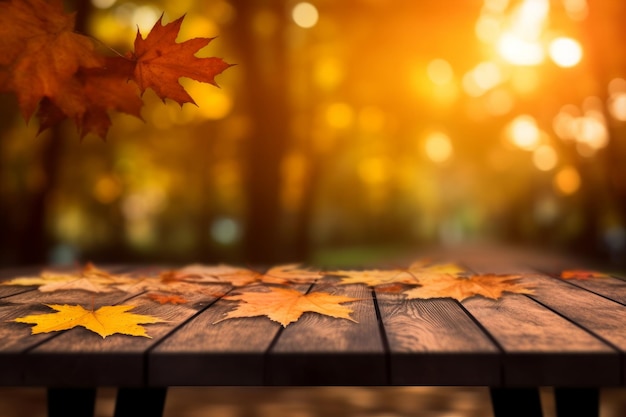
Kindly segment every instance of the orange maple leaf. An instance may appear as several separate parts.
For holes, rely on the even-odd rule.
[[[532,290],[518,283],[520,275],[499,275],[491,274],[475,275],[468,277],[458,277],[445,274],[436,278],[421,280],[420,282],[421,286],[404,291],[408,299],[454,298],[459,301],[478,295],[488,298],[497,299],[501,297],[504,292],[527,294],[532,294]]]
[[[603,273],[599,272],[590,270],[565,270],[561,272],[560,278],[565,279],[573,279],[584,280],[596,278],[606,278],[610,275]]]
[[[74,77],[79,68],[95,68],[103,66],[103,59],[95,51],[94,44],[90,38],[74,32],[75,14],[65,14],[61,0],[44,1],[40,0],[11,0],[0,2],[0,65],[3,75],[0,79],[0,91],[15,93],[23,117],[27,120],[33,115],[40,101],[45,98],[49,99],[66,114],[79,114],[85,111],[85,106],[78,100],[69,99],[75,94]]]
[[[163,16],[159,19],[144,40],[138,30],[134,45],[135,51],[126,55],[136,63],[133,78],[143,92],[148,88],[152,88],[161,99],[169,98],[181,104],[188,102],[196,103],[177,80],[182,77],[190,78],[197,81],[212,84],[216,86],[215,77],[231,65],[217,57],[201,58],[194,56],[198,51],[208,45],[213,38],[195,38],[176,44],[176,38],[179,32],[184,16],[165,25],[162,24]]]
[[[148,293],[146,296],[150,299],[161,304],[173,304],[175,305],[180,304],[184,304],[188,302],[188,300],[181,296],[173,294],[168,294]]]
[[[354,298],[329,294],[322,292],[314,292],[307,294],[291,289],[285,288],[269,287],[269,292],[250,291],[235,295],[223,297],[228,300],[241,301],[236,308],[214,323],[215,324],[228,319],[261,316],[265,316],[285,327],[289,324],[298,320],[304,312],[315,312],[319,314],[356,321],[349,316],[352,310],[339,304],[358,300]]]
[[[111,124],[109,111],[113,110],[129,114],[141,118],[140,111],[143,105],[137,85],[129,81],[129,76],[132,65],[127,59],[119,57],[109,57],[104,60],[104,67],[97,68],[80,69],[77,73],[72,85],[73,94],[66,95],[61,99],[51,100],[44,98],[41,103],[37,113],[40,124],[40,132],[55,125],[67,117],[74,120],[79,131],[81,138],[87,134],[92,133],[104,138]]]

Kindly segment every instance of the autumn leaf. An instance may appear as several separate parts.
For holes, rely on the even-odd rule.
[[[444,274],[435,279],[421,280],[422,286],[410,289],[403,292],[410,299],[453,298],[459,301],[478,295],[493,299],[497,299],[501,297],[504,292],[527,294],[532,294],[532,290],[519,284],[520,275],[496,275],[492,274],[476,275],[468,277],[457,277],[450,275]]]
[[[285,264],[270,268],[262,275],[261,280],[265,283],[283,284],[288,283],[307,284],[314,283],[324,275],[320,271],[300,268],[300,264]]]
[[[583,280],[599,278],[606,278],[610,275],[603,273],[599,272],[590,270],[565,270],[561,272],[560,278],[567,280],[572,279]]]
[[[264,273],[251,269],[238,267],[222,264],[213,266],[209,265],[193,264],[174,271],[167,271],[165,276],[162,274],[164,280],[223,284],[227,283],[237,287],[258,283],[284,284],[289,283],[298,283],[302,284],[313,283],[324,275],[319,271],[299,268],[300,264],[288,264],[276,266],[271,268]]]
[[[100,68],[81,69],[77,72],[74,82],[74,94],[65,95],[63,100],[56,99],[56,103],[46,98],[41,103],[37,112],[37,116],[40,122],[40,132],[57,124],[66,118],[74,119],[81,138],[87,134],[92,133],[101,137],[105,137],[111,124],[109,111],[117,111],[132,115],[141,119],[141,110],[143,103],[137,85],[129,81],[131,65],[126,59],[118,57],[109,57],[104,60],[104,66]],[[80,111],[74,111],[70,109],[80,109]]]
[[[125,292],[135,292],[146,291],[157,292],[172,295],[181,295],[200,294],[209,297],[220,297],[224,294],[221,289],[197,283],[181,281],[175,281],[163,279],[163,274],[156,277],[142,277],[127,283],[116,285],[116,288]]]
[[[465,272],[463,269],[452,263],[438,264],[432,264],[428,261],[420,261],[413,262],[407,269],[398,268],[382,270],[377,269],[360,271],[358,270],[345,270],[329,271],[328,274],[341,276],[340,283],[345,285],[361,283],[373,287],[395,284],[418,285],[423,280],[437,279],[443,275],[456,275]]]
[[[184,77],[217,86],[214,77],[232,65],[217,57],[201,58],[194,56],[198,51],[209,44],[212,38],[196,38],[179,43],[176,41],[184,16],[165,25],[162,24],[163,16],[159,19],[144,40],[138,30],[134,45],[135,51],[126,55],[136,63],[133,78],[143,92],[150,87],[162,99],[170,98],[180,104],[188,102],[196,104],[179,82],[179,78]]]
[[[150,337],[141,324],[161,323],[166,321],[152,316],[129,313],[135,306],[126,305],[112,306],[103,306],[94,311],[85,309],[79,305],[65,305],[45,304],[57,312],[54,313],[31,315],[14,319],[13,322],[35,324],[32,328],[32,334],[46,333],[71,329],[78,326],[83,327],[98,334],[103,338],[117,333],[135,336]]]
[[[189,301],[183,297],[179,295],[172,294],[168,294],[148,293],[146,296],[150,299],[161,304],[173,304],[175,305],[180,304],[184,304]]]
[[[62,273],[46,271],[42,271],[38,277],[18,277],[1,283],[0,285],[33,286],[39,286],[39,291],[44,292],[51,292],[63,290],[81,290],[98,293],[111,292],[118,290],[115,286],[135,281],[134,278],[124,275],[111,274],[94,266],[92,263],[87,263],[80,271],[71,273]]]
[[[305,294],[292,289],[273,287],[269,287],[269,292],[244,292],[240,294],[224,297],[226,300],[240,301],[236,309],[229,312],[221,319],[214,323],[218,323],[228,319],[261,316],[265,316],[285,327],[289,324],[298,320],[304,312],[315,312],[319,314],[356,321],[349,316],[352,310],[340,304],[357,300],[349,297],[334,295],[322,292],[316,292]]]
[[[384,285],[397,284],[419,285],[419,282],[416,276],[408,270],[398,269],[381,270],[375,269],[373,270],[365,270],[361,271],[357,270],[345,270],[329,271],[328,274],[340,276],[340,284],[346,285],[355,284],[365,284],[372,287]]]
[[[105,138],[111,123],[110,112],[122,112],[141,118],[140,111],[143,104],[141,97],[146,88],[153,88],[162,99],[169,98],[181,103],[194,101],[177,81],[183,76],[215,85],[215,76],[231,66],[218,57],[199,58],[194,55],[210,42],[211,38],[198,38],[179,43],[175,42],[183,17],[165,26],[159,20],[144,40],[138,31],[134,51],[110,57],[97,50],[91,38],[75,32],[75,14],[64,13],[62,0],[0,0],[0,92],[15,93],[22,116],[28,120],[36,113],[42,131],[68,118],[75,122],[81,138],[90,133]]]
[[[74,32],[75,15],[65,14],[61,0],[11,0],[0,2],[0,68],[5,75],[1,79],[0,91],[13,92],[16,96],[23,117],[27,120],[33,115],[40,101],[47,97],[58,107],[73,114],[81,114],[85,106],[77,101],[67,100],[74,94],[73,79],[79,68],[95,68],[103,66],[103,59],[95,51],[94,44],[90,38]]]

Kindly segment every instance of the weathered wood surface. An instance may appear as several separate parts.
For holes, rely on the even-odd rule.
[[[353,310],[352,316],[357,322],[308,313],[285,328],[265,317],[219,320],[237,305],[235,301],[199,294],[187,296],[189,302],[181,305],[157,304],[139,291],[131,294],[119,291],[94,296],[84,291],[62,291],[46,294],[29,287],[0,287],[0,385],[25,385],[54,387],[216,385],[479,385],[497,387],[544,386],[579,387],[624,385],[626,341],[626,282],[616,277],[588,280],[564,281],[556,277],[569,265],[563,260],[553,261],[484,251],[450,254],[445,257],[477,272],[522,274],[524,283],[535,287],[533,295],[508,294],[498,300],[475,297],[459,302],[452,299],[408,300],[400,293],[371,289],[364,285],[337,285],[335,278],[327,278],[312,286],[304,285],[293,287],[302,292],[321,291],[354,297],[356,301],[345,304]],[[9,321],[25,315],[51,312],[44,303],[92,305],[96,307],[123,303],[137,306],[132,312],[160,317],[168,322],[145,326],[152,339],[115,335],[103,338],[82,328],[47,334],[31,335],[30,326]],[[0,280],[34,272],[0,270]],[[222,285],[217,292],[224,294],[238,292],[237,288]]]

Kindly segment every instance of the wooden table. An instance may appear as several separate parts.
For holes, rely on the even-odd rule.
[[[400,294],[373,290],[363,285],[338,285],[329,277],[301,291],[324,291],[360,299],[350,304],[355,322],[308,313],[286,328],[263,317],[227,320],[213,324],[236,305],[231,301],[195,294],[186,305],[156,304],[141,294],[113,293],[96,295],[95,306],[123,303],[138,305],[134,312],[153,315],[169,321],[147,326],[151,339],[116,335],[104,338],[81,328],[49,334],[30,335],[30,326],[7,321],[29,314],[51,312],[45,303],[90,305],[92,296],[82,291],[43,293],[32,287],[0,286],[0,386],[41,386],[49,388],[49,415],[53,416],[86,416],[92,413],[96,386],[119,386],[116,416],[160,416],[167,386],[295,386],[339,385],[374,386],[454,386],[465,385],[490,387],[496,416],[541,416],[537,386],[554,386],[559,417],[598,414],[598,388],[625,385],[626,317],[626,282],[616,276],[592,280],[561,280],[557,273],[572,265],[558,259],[473,251],[453,253],[446,257],[477,273],[523,273],[524,281],[535,286],[534,295],[509,294],[496,301],[475,296],[460,303],[452,299],[407,300]],[[38,271],[33,270],[0,270],[0,280]],[[222,286],[223,294],[233,288]]]

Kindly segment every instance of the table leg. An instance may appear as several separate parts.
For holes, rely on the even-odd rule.
[[[556,413],[557,417],[599,417],[599,390],[596,388],[554,388],[556,408]]]
[[[491,388],[490,392],[493,410],[495,417],[542,417],[542,412],[539,391],[537,388]]]
[[[47,391],[47,399],[48,417],[93,417],[94,415],[96,392],[96,388],[87,388],[83,389],[73,388],[49,388]]]
[[[135,417],[139,416],[146,417],[162,417],[164,408],[167,388],[119,388],[117,396],[114,417]]]

